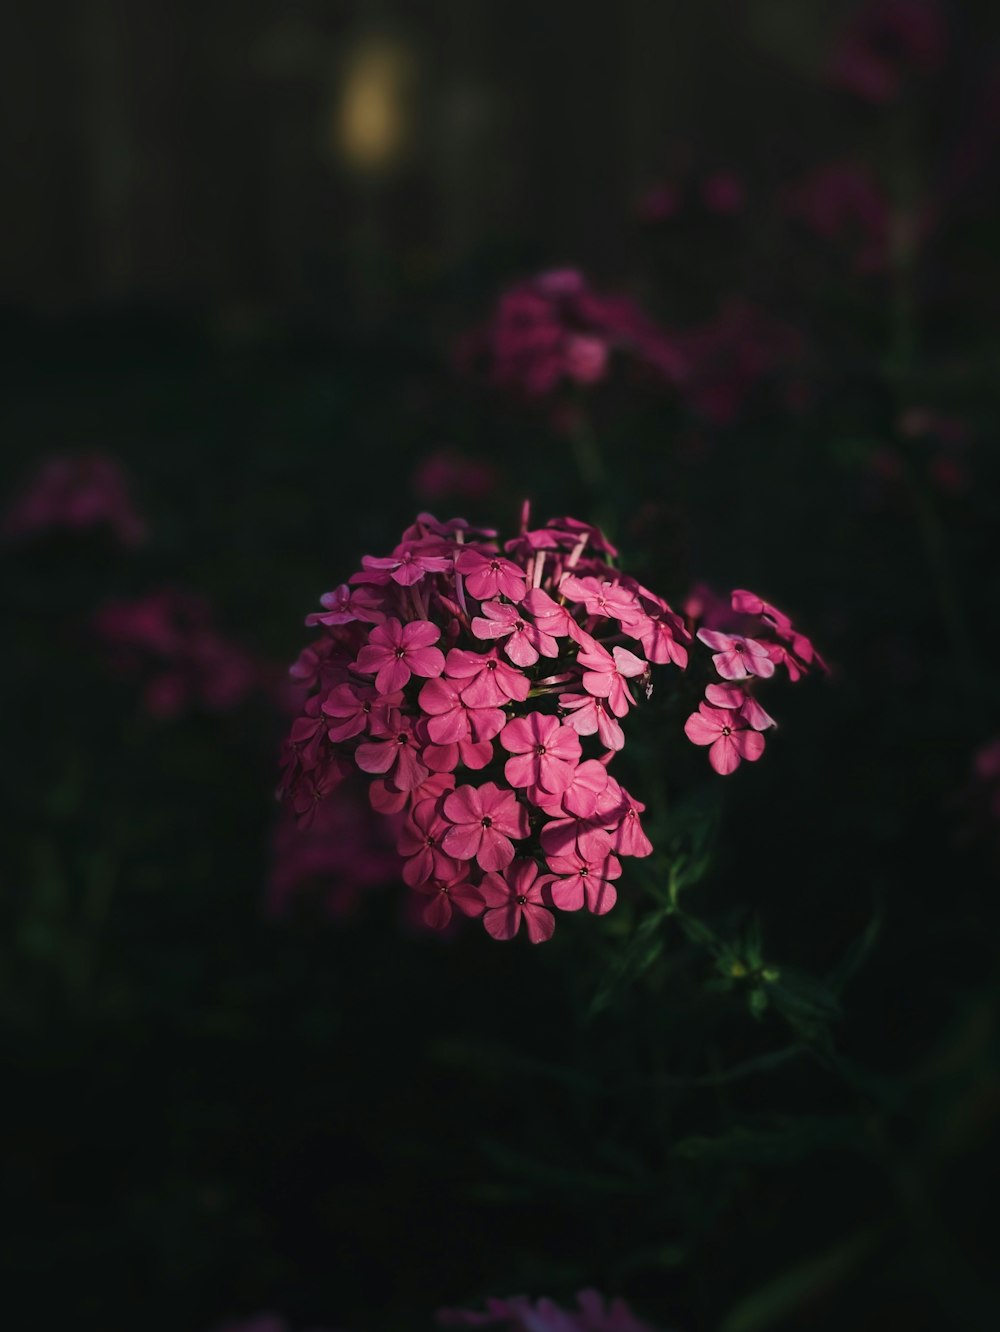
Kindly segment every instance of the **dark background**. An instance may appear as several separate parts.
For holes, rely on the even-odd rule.
[[[3,1280],[11,1325],[202,1330],[270,1307],[298,1327],[429,1328],[435,1308],[522,1290],[566,1300],[583,1285],[625,1295],[651,1322],[680,1329],[993,1327],[997,1296],[991,1241],[997,1105],[997,798],[973,758],[1000,734],[997,673],[998,21],[990,3],[946,6],[935,58],[881,105],[830,85],[829,56],[855,7],[791,0],[703,3],[116,3],[11,5],[0,20],[4,200],[0,260],[3,498],[9,507],[51,455],[107,452],[123,466],[150,539],[125,551],[103,530],[41,532],[5,543],[4,804],[0,868],[7,1214]],[[714,863],[684,900],[732,957],[666,920],[658,957],[643,955],[641,926],[657,888],[646,867],[611,918],[563,919],[546,949],[493,944],[476,925],[442,941],[416,930],[391,879],[343,909],[345,867],[273,910],[276,753],[289,717],[277,682],[308,638],[301,619],[369,553],[386,553],[419,507],[486,520],[512,533],[524,495],[540,518],[568,512],[607,523],[632,568],[678,605],[695,580],[759,589],[810,631],[834,670],[767,703],[782,724],[760,765],[717,780],[680,733],[684,712],[658,700],[622,757],[665,857],[714,831]],[[455,362],[454,345],[514,281],[570,264],[676,331],[708,327],[734,299],[795,336],[794,351],[764,359],[727,414],[619,364],[599,388],[527,402]],[[101,605],[167,585],[206,596],[219,631],[253,657],[266,683],[231,705],[156,718],[143,704],[143,670],[112,661],[93,624]],[[889,240],[877,263],[859,262],[860,223],[826,236],[789,216],[789,191],[819,165],[863,162],[886,202]],[[419,465],[442,449],[493,468],[488,494],[429,495]],[[765,1006],[730,973],[759,926],[765,960],[788,978]],[[584,414],[605,458],[601,485],[581,474],[563,422]],[[701,182],[716,171],[739,179],[742,201],[731,214],[705,207]],[[752,326],[711,372],[726,386],[765,337]],[[668,183],[681,199],[671,217],[650,217],[648,192]]]

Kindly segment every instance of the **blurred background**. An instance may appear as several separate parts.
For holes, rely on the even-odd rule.
[[[1000,1090],[997,925],[1000,789],[998,490],[1000,19],[989,1],[624,0],[614,6],[474,0],[218,0],[208,4],[49,0],[0,17],[2,212],[0,291],[6,816],[0,823],[0,1000],[8,1077],[4,1169],[13,1234],[1,1259],[12,1325],[210,1330],[272,1309],[289,1327],[430,1328],[435,1309],[522,1291],[567,1299],[584,1285],[623,1295],[657,1327],[745,1332],[760,1328],[993,1328],[998,1294],[989,1236]],[[484,521],[512,535],[525,496],[539,521],[566,512],[606,525],[629,568],[680,608],[698,585],[753,588],[792,614],[832,664],[831,679],[790,689],[763,762],[715,779],[667,700],[640,729],[631,777],[659,850],[712,850],[685,900],[714,943],[667,920],[650,955],[642,881],[606,921],[568,919],[545,950],[493,943],[476,925],[439,939],[410,907],[385,830],[345,797],[304,836],[274,802],[279,745],[301,703],[287,670],[310,639],[302,619],[369,554],[386,554],[417,510]],[[764,962],[788,978],[773,994],[760,979]]]

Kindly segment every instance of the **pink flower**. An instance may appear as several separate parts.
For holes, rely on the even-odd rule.
[[[540,786],[530,787],[527,793],[529,800],[554,818],[561,819],[568,815],[585,819],[594,815],[607,788],[609,780],[607,770],[599,760],[588,759],[573,769],[571,783],[560,793],[551,793]]]
[[[540,654],[553,658],[558,656],[559,649],[555,638],[537,628],[513,605],[492,601],[482,603],[483,617],[475,617],[472,621],[472,632],[480,639],[507,639],[504,649],[510,660],[518,666],[526,667],[536,664]]]
[[[712,683],[706,687],[706,701],[717,708],[738,710],[743,718],[753,730],[761,731],[777,726],[776,722],[763,708],[753,696],[737,685],[721,685]]]
[[[467,785],[459,787],[445,798],[443,805],[444,814],[453,826],[443,835],[442,846],[444,853],[460,861],[476,860],[482,870],[493,871],[504,869],[514,857],[514,848],[511,839],[525,839],[530,832],[527,811],[518,801],[514,791],[500,789],[495,783],[488,782],[477,788]]]
[[[582,736],[597,734],[602,745],[611,750],[620,751],[625,743],[624,734],[617,720],[609,714],[605,700],[586,694],[559,694],[559,706],[570,713],[564,721]]]
[[[566,606],[554,600],[549,593],[538,587],[532,587],[524,597],[522,605],[532,616],[538,632],[554,639],[569,636],[579,643],[585,636],[583,631]]]
[[[2,532],[8,540],[20,540],[54,531],[81,532],[102,528],[111,533],[120,546],[136,547],[147,538],[146,523],[133,504],[126,475],[115,458],[101,453],[56,455],[43,462],[3,517]]]
[[[512,701],[523,702],[527,697],[531,683],[524,674],[500,660],[496,648],[483,655],[454,647],[447,655],[444,673],[449,679],[459,681],[461,700],[471,707],[501,707]]]
[[[785,196],[785,208],[788,216],[799,221],[821,241],[840,247],[853,262],[854,269],[860,274],[882,272],[888,263],[891,215],[887,198],[867,169],[857,163],[848,160],[827,163],[816,168],[788,189]]]
[[[413,621],[404,625],[396,618],[388,618],[384,624],[376,625],[369,634],[368,645],[362,648],[354,665],[355,669],[364,674],[376,674],[376,688],[380,694],[388,694],[404,688],[413,674],[423,677],[438,677],[444,669],[445,659],[441,651],[432,645],[440,638],[440,628],[425,620]]]
[[[445,854],[441,849],[441,841],[450,826],[441,813],[441,800],[423,800],[414,805],[409,817],[400,830],[397,839],[397,849],[406,859],[402,873],[404,880],[411,888],[432,879],[449,882],[459,874],[461,868],[457,861]]]
[[[533,712],[530,716],[511,720],[500,734],[500,743],[512,756],[505,765],[505,778],[514,787],[540,786],[549,793],[563,792],[573,782],[573,773],[582,753],[580,738],[571,727],[560,724],[558,717]]]
[[[379,625],[386,617],[379,607],[378,600],[371,588],[365,587],[352,588],[343,583],[333,591],[323,594],[319,601],[326,609],[322,612],[315,612],[306,617],[306,626],[323,625],[330,627],[359,621]]]
[[[395,711],[390,711],[384,720],[380,720],[377,733],[374,727],[371,739],[359,745],[355,754],[355,760],[359,768],[369,773],[390,775],[396,787],[403,791],[411,791],[428,777],[428,768],[419,758],[412,723]]]
[[[575,602],[583,602],[589,615],[598,615],[616,619],[623,625],[640,621],[644,616],[635,594],[620,584],[591,577],[578,578],[567,574],[559,585],[559,592]]]
[[[653,852],[653,845],[642,829],[639,816],[647,807],[637,800],[614,779],[609,777],[605,791],[601,795],[598,806],[611,842],[611,849],[620,854],[642,858]]]
[[[467,917],[475,917],[482,914],[484,907],[482,893],[467,880],[464,871],[449,882],[430,880],[415,884],[416,891],[426,895],[428,899],[422,914],[423,922],[434,929],[443,930],[451,923],[454,908]]]
[[[327,726],[330,741],[337,742],[357,736],[367,730],[373,717],[382,716],[383,724],[388,710],[399,708],[404,698],[400,691],[380,696],[372,686],[344,683],[335,687],[320,707],[324,715],[336,719]]]
[[[451,773],[429,772],[425,778],[415,787],[407,791],[401,790],[390,781],[378,779],[372,781],[369,791],[369,799],[373,810],[385,816],[392,816],[403,812],[407,807],[428,799],[432,800],[454,789],[456,780]]]
[[[563,855],[549,855],[546,862],[557,877],[549,884],[552,902],[562,910],[573,911],[581,909],[584,903],[593,914],[602,915],[611,910],[617,899],[617,892],[612,881],[621,877],[622,869],[620,861],[606,850],[611,845],[605,841],[603,846],[596,842],[588,854],[578,848]]]
[[[466,547],[456,558],[455,567],[465,578],[467,588],[471,595],[482,602],[502,595],[514,602],[520,602],[526,591],[524,571],[511,561],[497,554],[486,555]]]
[[[696,637],[714,652],[713,663],[720,676],[728,680],[744,679],[752,674],[764,679],[773,676],[775,667],[766,645],[754,639],[700,628]]]
[[[362,565],[364,570],[383,574],[385,578],[371,581],[382,581],[389,577],[402,586],[410,586],[422,580],[429,573],[440,573],[448,571],[451,566],[451,559],[443,556],[429,555],[406,547],[392,557],[380,558],[369,556],[363,556]]]
[[[555,925],[554,916],[547,906],[542,892],[552,876],[540,874],[536,863],[532,859],[515,859],[503,873],[486,873],[480,885],[479,891],[486,906],[482,922],[488,933],[496,940],[510,940],[516,935],[523,919],[530,942],[538,944],[551,938]]]
[[[904,79],[908,73],[931,74],[941,65],[947,44],[947,33],[941,11],[932,0],[878,0],[862,8],[849,22],[832,54],[829,71],[833,83],[869,103],[883,104],[893,101],[900,93]]]
[[[413,489],[418,496],[431,501],[452,496],[474,500],[487,498],[498,485],[499,473],[489,462],[464,457],[456,450],[440,449],[424,458],[417,466],[412,477]]]
[[[765,746],[764,735],[750,728],[746,720],[738,713],[713,707],[701,702],[698,712],[690,715],[685,724],[685,734],[695,745],[710,745],[709,760],[714,770],[722,776],[734,772],[742,760],[755,761],[762,755]]]
[[[578,662],[586,668],[582,677],[582,683],[587,692],[597,698],[606,699],[611,711],[618,717],[624,717],[634,702],[626,684],[627,679],[645,675],[649,669],[648,664],[627,649],[615,645],[612,654],[595,642],[590,650],[579,652]]]

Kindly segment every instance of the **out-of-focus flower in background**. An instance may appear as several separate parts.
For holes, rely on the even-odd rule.
[[[835,44],[829,63],[829,76],[832,83],[865,101],[876,104],[889,103],[899,96],[908,77],[933,75],[943,63],[947,49],[948,35],[943,13],[932,0],[877,0],[873,4],[861,7],[845,26]]]
[[[890,211],[888,202],[869,171],[861,163],[846,160],[819,165],[786,191],[784,201],[786,214],[802,223],[822,240],[840,247],[849,255],[855,271],[862,273],[877,273],[886,269],[889,253],[890,231]]]
[[[464,335],[456,349],[456,360],[461,369],[484,372],[493,385],[533,399],[543,398],[568,385],[591,387],[608,378],[614,357],[621,356],[659,381],[671,385],[683,381],[688,366],[675,338],[656,325],[628,296],[597,294],[578,270],[552,270],[515,285],[502,294],[492,317],[485,325]]]
[[[215,714],[232,711],[269,683],[270,672],[267,665],[217,630],[209,601],[193,592],[168,586],[134,599],[108,602],[94,616],[94,630],[109,654],[113,667],[125,676],[142,679],[143,704],[151,716],[161,720],[172,720],[198,707]]]
[[[136,547],[147,538],[147,525],[132,500],[128,481],[120,464],[112,457],[100,451],[82,454],[59,454],[46,459],[26,481],[3,516],[2,533],[9,541],[21,541],[61,532],[78,533],[104,530],[123,547]]]
[[[443,500],[460,499],[474,501],[487,498],[499,484],[500,473],[493,463],[485,459],[466,457],[456,449],[441,448],[423,457],[413,470],[411,482],[414,493],[418,499],[432,503]]]
[[[349,781],[341,786],[336,799],[318,804],[314,818],[305,828],[299,824],[291,811],[283,811],[273,833],[271,868],[268,880],[266,902],[269,913],[278,916],[286,914],[298,899],[306,895],[316,895],[329,916],[339,919],[351,914],[364,892],[399,880],[400,860],[394,845],[394,830],[402,821],[401,815],[392,821],[372,811],[364,790]]]

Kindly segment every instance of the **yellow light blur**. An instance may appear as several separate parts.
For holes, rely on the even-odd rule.
[[[398,44],[387,40],[371,38],[359,45],[348,58],[333,130],[336,147],[342,156],[355,167],[369,171],[383,171],[392,165],[405,147],[408,135],[407,107],[412,75],[412,61],[408,52]]]

